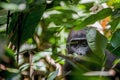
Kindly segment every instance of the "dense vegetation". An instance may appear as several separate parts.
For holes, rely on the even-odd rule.
[[[64,63],[64,62],[67,57],[65,56],[66,52],[66,40],[67,36],[71,29],[75,28],[73,29],[79,30],[84,28],[88,26],[92,26],[97,27],[98,33],[97,31],[93,29],[93,30],[89,32],[89,35],[93,35],[93,37],[87,35],[87,39],[89,40],[93,39],[94,43],[89,45],[95,54],[102,58],[103,56],[104,55],[99,55],[104,52],[105,49],[107,49],[117,56],[120,56],[120,5],[120,0],[91,0],[89,3],[88,1],[84,2],[86,0],[0,0],[0,80],[12,80],[29,79],[33,80],[34,76],[35,76],[35,80],[39,79],[40,80],[44,78],[48,80],[52,80],[54,79],[59,80],[63,78],[62,75],[61,70],[63,69],[60,69]],[[102,77],[92,77],[92,76],[88,79],[95,80],[93,79],[98,80],[96,79],[101,78],[106,80],[106,78]],[[119,58],[115,63],[110,63],[115,65],[114,66],[120,62]],[[82,79],[86,80],[87,77],[83,77]],[[100,62],[104,64],[104,60]],[[100,31],[103,34],[99,34]],[[99,45],[98,47],[95,45]],[[78,73],[80,72],[76,72],[76,74]]]

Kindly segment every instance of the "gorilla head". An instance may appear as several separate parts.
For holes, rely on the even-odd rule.
[[[79,55],[85,55],[89,52],[87,51],[90,51],[90,47],[89,49],[86,38],[86,31],[85,30],[81,30],[77,31],[72,30],[69,35],[67,41],[67,48],[68,54],[72,54],[75,53]]]

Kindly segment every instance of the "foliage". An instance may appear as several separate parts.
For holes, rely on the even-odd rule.
[[[102,35],[97,31],[93,28],[94,29],[90,29],[87,34],[87,38],[88,44],[93,52],[94,53],[99,57],[103,58],[104,57],[104,53],[106,48],[107,41],[106,37],[105,37]]]
[[[87,40],[89,45],[91,49],[98,57],[103,59],[103,54],[106,48],[107,49],[111,51],[111,52],[117,56],[120,56],[120,35],[119,37],[120,31],[120,4],[119,6],[120,0],[91,0],[89,3],[88,1],[84,2],[86,0],[1,0],[0,3],[0,79],[13,80],[13,79],[17,80],[31,78],[32,80],[35,75],[35,80],[38,80],[42,78],[45,79],[49,80],[58,79],[62,79],[62,75],[59,75],[60,73],[57,66],[62,67],[61,65],[64,65],[65,59],[65,58],[61,56],[66,54],[66,40],[67,36],[71,29],[75,29],[78,30],[91,26],[98,27],[96,28],[92,28],[88,30],[87,35]],[[84,66],[84,68],[79,66],[79,70],[75,71],[74,76],[75,74],[75,78],[79,78],[83,80],[91,79],[92,80],[101,78],[101,80],[106,80],[106,77],[98,77],[101,75],[95,76],[97,77],[92,76],[86,77],[78,75],[81,71],[81,74],[86,71],[90,71],[88,67],[84,65],[78,65],[80,66]],[[98,64],[99,62],[93,62],[88,57],[87,62],[88,64],[90,60],[93,64]],[[100,25],[93,25],[94,23],[98,23]],[[100,63],[104,63],[105,60],[104,60]],[[6,76],[2,75],[6,73]],[[115,60],[119,62],[116,63],[120,62],[119,60]],[[95,59],[92,59],[95,61],[96,57]],[[103,67],[102,65],[101,70]],[[83,70],[80,69],[83,68]]]

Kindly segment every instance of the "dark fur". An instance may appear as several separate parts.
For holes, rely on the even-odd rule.
[[[72,30],[69,35],[67,41],[67,47],[66,45],[67,49],[67,53],[70,54],[76,54],[75,51],[72,50],[69,44],[70,44],[71,39],[78,38],[85,38],[85,39],[87,42],[86,37],[86,31],[85,30],[81,30],[77,31]],[[106,50],[105,52],[106,60],[106,64],[105,62],[106,69],[104,70],[110,70],[113,65],[112,62],[113,64],[114,60],[118,58],[119,57],[117,57],[109,52],[109,51]],[[74,77],[70,75],[70,72],[71,74],[74,68],[72,64],[71,64],[69,60],[66,60],[66,62],[64,66],[64,72],[66,80],[73,80],[72,77]],[[116,75],[119,79],[117,80],[120,80],[120,72],[115,69],[117,69],[119,69],[120,71],[120,64],[119,64],[115,67],[114,71],[115,70],[116,72],[115,76],[110,77],[111,80],[116,80]],[[96,71],[96,70],[100,71],[101,70],[101,66],[98,65],[100,68],[97,67],[97,69],[93,66],[97,64],[87,63],[90,64],[89,67],[90,67],[92,71]],[[78,62],[78,63],[82,64],[86,64],[85,63],[87,64],[85,61],[82,61],[78,59],[71,60],[75,63]],[[85,56],[89,55],[93,55],[91,54],[92,52],[87,44],[88,48],[89,49],[85,49],[88,51],[85,51],[86,55]]]

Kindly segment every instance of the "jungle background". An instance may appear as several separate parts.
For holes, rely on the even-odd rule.
[[[0,0],[0,80],[64,80],[62,72],[62,66],[64,65],[65,61],[68,57],[69,56],[65,56],[67,52],[66,49],[66,40],[69,32],[73,29],[79,30],[88,27],[86,26],[91,26],[96,27],[96,30],[91,30],[93,31],[88,33],[90,33],[94,36],[93,38],[95,42],[91,48],[94,49],[93,53],[96,53],[101,56],[99,53],[103,52],[103,50],[107,49],[115,55],[119,57],[120,55],[120,0]],[[98,75],[98,77],[91,76],[89,79],[82,77],[82,80],[106,80],[106,78]],[[120,62],[119,58],[118,60],[115,61],[114,66]],[[99,44],[99,47],[93,47],[97,44]],[[86,38],[91,39],[90,35]],[[75,73],[79,75],[79,71]],[[75,75],[77,77],[81,77],[76,75]],[[100,32],[101,34],[98,33]]]

